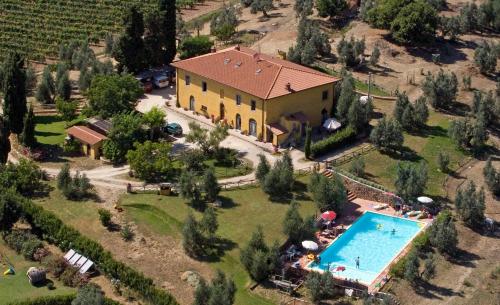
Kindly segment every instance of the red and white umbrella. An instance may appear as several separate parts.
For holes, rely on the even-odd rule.
[[[335,217],[337,216],[335,212],[333,211],[327,211],[323,213],[322,212],[321,218],[324,220],[331,221],[337,218]]]

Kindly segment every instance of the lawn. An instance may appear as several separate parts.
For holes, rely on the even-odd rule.
[[[380,184],[390,189],[394,189],[394,183],[396,176],[397,163],[401,161],[408,161],[416,163],[423,161],[427,163],[429,177],[426,194],[432,196],[445,196],[445,191],[442,186],[445,178],[447,175],[438,169],[437,161],[437,157],[440,152],[447,153],[450,157],[450,167],[453,171],[459,167],[459,162],[463,163],[467,156],[463,151],[457,148],[453,142],[446,134],[450,124],[450,119],[443,114],[432,111],[431,110],[427,128],[421,131],[417,134],[411,134],[405,133],[405,137],[404,146],[414,152],[415,156],[406,160],[398,156],[390,155],[374,150],[363,156],[366,166],[367,178]],[[340,167],[347,170],[350,166],[350,162]]]
[[[204,162],[205,165],[214,168],[215,176],[219,179],[229,178],[237,176],[243,176],[249,174],[253,171],[253,165],[250,161],[245,159],[241,160],[241,164],[235,167],[230,166],[226,166],[218,164],[215,159],[211,159]]]
[[[390,94],[382,88],[374,84],[372,84],[370,93],[373,95],[386,97],[390,96]],[[368,84],[356,78],[354,78],[355,84],[355,89],[364,93],[368,93]],[[340,76],[340,72],[325,67],[319,66],[313,66],[312,68],[316,69],[319,71],[329,74],[333,76],[338,77]]]
[[[49,195],[49,196],[34,200],[35,202],[39,204],[45,209],[54,213],[55,214],[68,225],[78,229],[82,233],[91,238],[97,241],[106,232],[105,228],[100,224],[97,209],[102,206],[98,203],[90,200],[88,201],[71,201],[66,199],[59,190],[54,189]],[[55,182],[51,182],[49,186],[55,188]]]
[[[20,255],[8,247],[2,239],[0,239],[1,269],[2,274],[8,268],[9,262],[13,266],[16,273],[15,275],[2,275],[0,282],[0,304],[5,304],[30,298],[36,298],[46,296],[66,295],[76,291],[74,288],[63,286],[60,282],[54,281],[55,290],[50,290],[45,286],[34,286],[29,283],[26,273],[29,268],[34,266],[38,266],[38,262],[31,262],[26,260]]]
[[[69,123],[65,121],[59,116],[36,116],[35,119],[36,124],[35,131],[35,135],[37,140],[40,144],[53,145],[60,145],[63,143],[66,136],[66,130],[67,126],[75,123],[82,118],[79,118]]]
[[[226,253],[218,262],[210,263],[213,268],[219,268],[232,276],[238,288],[236,299],[236,304],[243,305],[251,305],[272,304],[271,302],[249,292],[247,288],[251,281],[239,260],[240,249],[247,243],[252,233],[258,225],[263,226],[266,239],[270,245],[275,239],[282,243],[286,238],[282,232],[282,222],[289,205],[285,203],[271,202],[265,194],[258,188],[253,187],[246,189],[241,189],[222,192],[221,196],[225,204],[224,208],[218,209],[219,235],[235,243],[236,247]],[[147,194],[129,194],[122,197],[121,203],[127,214],[140,228],[160,237],[166,235],[181,238],[182,223],[190,210],[194,212],[196,216],[201,217],[200,213],[191,209],[181,197],[165,197]],[[300,208],[302,215],[314,214],[316,210],[314,204],[304,191],[308,177],[299,178],[297,186],[296,198],[300,199]]]

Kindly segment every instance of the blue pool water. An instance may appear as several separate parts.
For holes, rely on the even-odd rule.
[[[312,269],[319,269],[325,271],[330,270],[334,276],[352,280],[357,280],[363,284],[370,285],[404,247],[411,240],[417,235],[423,226],[422,223],[406,219],[370,212],[366,212],[343,234],[320,254],[321,259],[319,263],[314,262],[310,263],[308,267]],[[338,266],[346,267],[344,271],[335,271]],[[358,256],[360,265],[358,270],[355,260]],[[395,233],[391,232],[395,228]]]

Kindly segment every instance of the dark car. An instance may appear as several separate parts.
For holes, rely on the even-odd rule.
[[[168,123],[165,127],[164,125],[163,131],[171,135],[176,136],[180,136],[183,134],[183,130],[181,126],[177,123]]]

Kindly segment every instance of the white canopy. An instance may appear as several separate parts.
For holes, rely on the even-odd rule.
[[[318,250],[319,247],[318,244],[313,241],[307,240],[306,240],[302,242],[302,247],[307,250],[315,251]]]
[[[372,99],[367,96],[360,96],[359,100],[362,105],[363,105],[367,104],[369,100],[370,100]]]
[[[339,122],[333,118],[329,118],[324,122],[323,127],[329,131],[334,131],[338,129],[342,126],[340,122]]]
[[[422,196],[417,198],[418,202],[425,204],[429,204],[433,202],[433,199],[430,198],[425,196]]]

